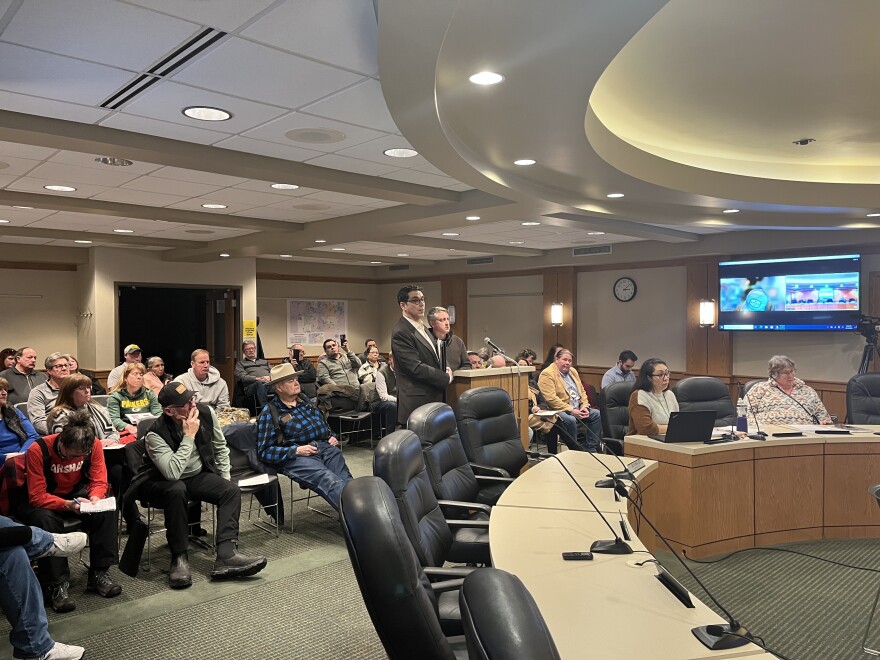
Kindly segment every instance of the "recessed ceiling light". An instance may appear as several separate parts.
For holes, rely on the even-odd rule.
[[[453,237],[458,236],[461,234],[454,232],[444,232],[443,231],[442,236]]]
[[[333,247],[332,246],[331,251],[346,251],[346,248],[338,247]]]
[[[224,121],[230,119],[233,115],[229,112],[219,108],[195,106],[183,108],[182,112],[185,116],[202,121]]]
[[[870,213],[865,216],[867,217],[880,217],[880,213]]]
[[[370,264],[374,264],[376,265],[381,264],[384,262],[378,261],[371,261]]]
[[[738,209],[727,209],[723,210],[724,215],[725,214],[734,214],[740,212],[740,210]]]
[[[96,157],[94,161],[103,164],[113,166],[129,166],[133,165],[133,161],[122,158],[112,157],[108,157]]]
[[[397,256],[400,257],[407,257],[410,255],[407,253],[397,253]]]
[[[280,254],[282,255],[278,255],[282,258],[292,258],[293,255],[291,254]]]
[[[204,208],[209,209],[223,209],[227,208],[227,205],[221,204],[207,203],[209,204],[204,204],[200,205]]]
[[[318,243],[325,243],[328,242],[324,239],[317,239],[313,242]]]
[[[11,222],[8,220],[4,219],[0,219],[0,224],[5,224]]]
[[[92,244],[92,241],[90,240],[74,240],[74,243],[81,244]]]
[[[521,245],[525,243],[525,241],[509,241],[509,244],[514,245]]]
[[[595,236],[600,235],[605,235],[605,232],[598,231],[595,231],[591,232],[587,232],[587,235]]]
[[[472,83],[484,86],[498,84],[504,80],[504,76],[495,72],[487,71],[482,71],[470,76],[469,79]]]
[[[392,148],[390,149],[386,149],[383,153],[387,156],[397,158],[408,158],[413,157],[418,155],[418,152],[412,149],[408,148]]]
[[[480,216],[472,215],[468,216],[466,216],[466,220],[471,221],[476,221],[480,220]]]
[[[35,207],[23,206],[13,206],[12,208],[23,210],[33,210],[34,208]]]
[[[525,221],[520,223],[523,226],[537,226],[541,225],[541,223],[536,221]]]
[[[224,258],[229,257],[230,257],[230,254],[228,253],[220,253],[220,255],[219,256]]]
[[[75,187],[59,185],[45,185],[44,189],[53,191],[64,192],[72,192],[76,190]]]
[[[271,188],[283,190],[294,190],[299,188],[300,186],[294,184],[280,183],[271,184]]]
[[[519,159],[514,161],[514,164],[518,166],[528,166],[533,165],[537,162],[533,159]]]
[[[625,195],[622,193],[610,193],[605,196],[608,198],[623,198]]]
[[[134,230],[128,229],[114,229],[113,231],[116,233],[122,233],[126,234],[130,233],[134,233]]]

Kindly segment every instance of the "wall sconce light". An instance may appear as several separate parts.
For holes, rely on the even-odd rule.
[[[563,303],[552,303],[550,307],[550,321],[552,326],[558,327],[563,325]]]
[[[450,324],[453,325],[456,323],[456,309],[454,305],[449,305],[447,308]]]
[[[714,327],[716,323],[716,313],[715,300],[711,299],[701,299],[699,303],[699,325],[701,328]]]

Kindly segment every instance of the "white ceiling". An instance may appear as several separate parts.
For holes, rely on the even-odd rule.
[[[75,12],[65,0],[0,0],[0,221],[0,242],[91,247],[72,240],[162,250],[165,259],[214,260],[221,253],[343,264],[431,263],[487,255],[515,255],[526,259],[575,246],[645,240],[698,242],[706,234],[755,228],[832,230],[875,225],[864,216],[880,204],[876,64],[880,51],[871,31],[880,18],[880,6],[871,0],[806,4],[793,0],[710,3],[700,0],[560,0],[549,4],[510,0],[480,2],[380,0],[378,22],[372,0],[199,0],[78,0]],[[218,39],[167,75],[149,73],[190,39]],[[227,122],[200,122],[181,113],[193,104],[224,108],[233,115]],[[156,81],[114,110],[100,106],[140,76]],[[467,75],[488,67],[506,75],[503,84],[485,88],[468,83]],[[117,168],[94,162],[97,156],[128,157],[135,164]],[[404,160],[383,155],[387,148],[416,148],[421,154]],[[44,185],[76,186],[74,192],[50,192]],[[516,167],[514,158],[536,158],[533,167]],[[297,183],[297,190],[273,190],[271,183]],[[817,140],[804,148],[791,143],[804,136]],[[607,199],[609,192],[625,192],[624,199]]]

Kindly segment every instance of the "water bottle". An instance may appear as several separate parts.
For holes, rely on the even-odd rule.
[[[744,400],[740,399],[737,404],[736,430],[742,432],[748,432],[747,406]]]

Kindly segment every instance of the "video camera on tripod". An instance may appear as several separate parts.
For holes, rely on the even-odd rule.
[[[878,346],[878,337],[880,337],[880,318],[871,316],[861,315],[857,327],[857,332],[865,337],[866,341],[859,367],[858,374],[863,374],[867,372],[875,354],[880,358],[880,346]]]

